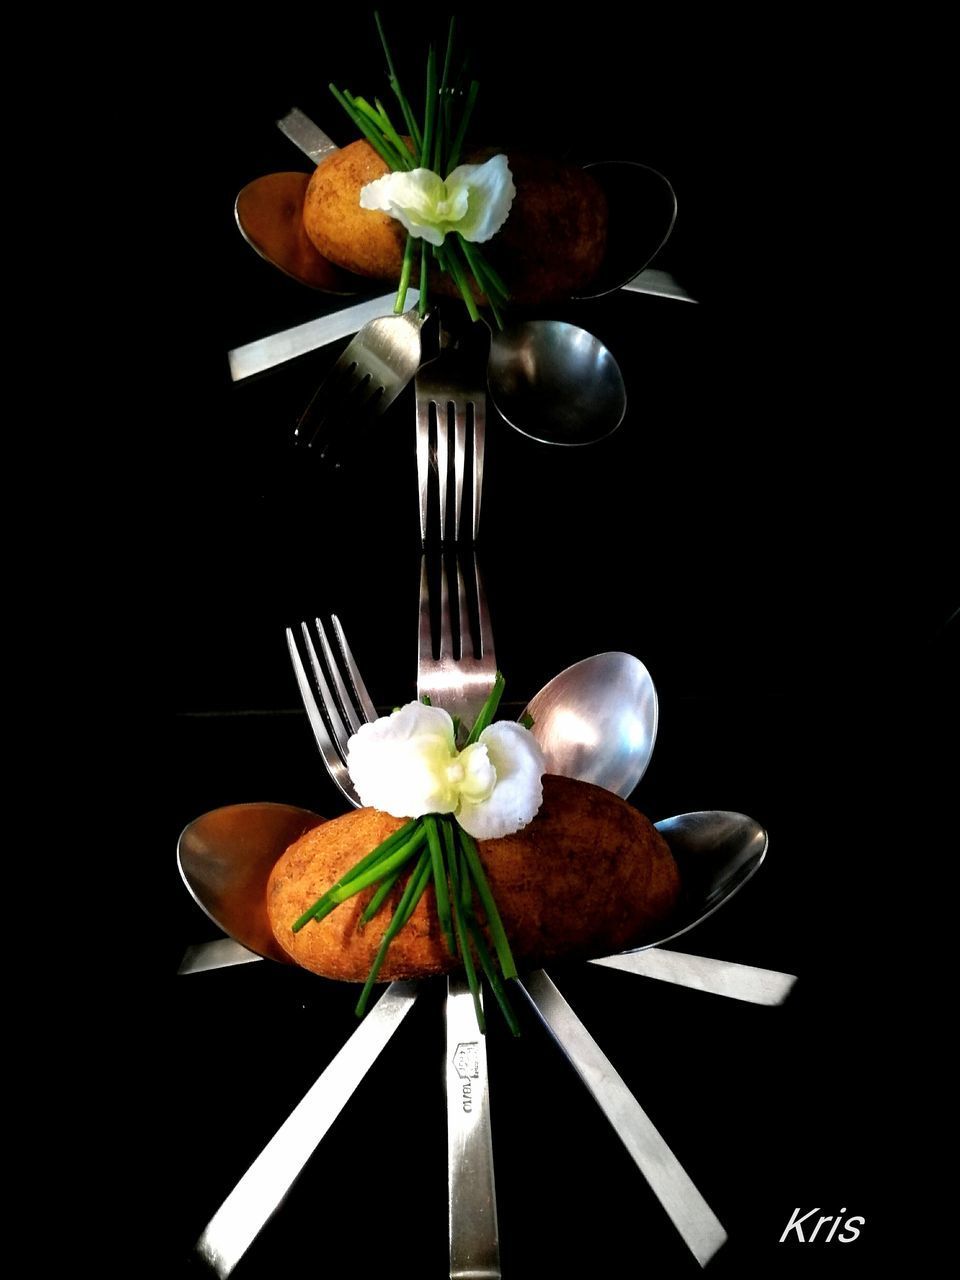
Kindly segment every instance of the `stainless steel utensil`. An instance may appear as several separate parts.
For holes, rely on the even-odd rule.
[[[421,366],[414,382],[417,418],[416,442],[421,540],[426,545],[431,472],[437,475],[440,541],[459,541],[467,456],[471,458],[471,489],[468,522],[474,543],[478,538],[483,471],[486,418],[485,374],[491,333],[484,323],[473,325],[474,331],[456,345],[445,330],[441,330],[441,351],[437,358]],[[453,505],[452,520],[448,512],[451,496]],[[450,429],[453,433],[453,445],[450,449]]]
[[[418,994],[414,983],[396,981],[389,986],[221,1205],[202,1233],[195,1249],[222,1280],[229,1275],[285,1197],[317,1146],[413,1006]]]
[[[312,680],[301,657],[294,632],[290,627],[286,629],[287,646],[302,700],[318,747],[331,778],[353,807],[360,807],[361,802],[349,774],[346,763],[348,740],[364,722],[377,719],[376,710],[363,681],[339,620],[334,614],[331,620],[346,673],[344,678],[320,618],[315,618],[314,623],[328,671],[336,692],[332,691],[315,646],[309,626],[303,621],[300,630]]]
[[[507,423],[525,435],[542,443],[571,446],[590,444],[608,437],[622,422],[626,412],[627,399],[622,374],[613,356],[599,340],[581,328],[564,322],[540,320],[516,324],[492,335],[487,384],[498,411]]]
[[[496,671],[490,616],[475,556],[458,557],[455,582],[456,602],[452,607],[450,581],[446,562],[441,563],[439,577],[439,625],[439,651],[434,658],[430,587],[427,560],[424,555],[421,559],[417,698],[429,697],[434,704],[442,707],[453,716],[459,716],[465,727],[472,724],[493,687]],[[473,639],[470,617],[470,602],[479,621],[479,635]],[[468,598],[463,564],[468,561],[471,594]],[[457,640],[454,639],[453,608],[457,613]]]
[[[420,364],[421,352],[421,328],[426,318],[411,310],[401,315],[382,316],[366,323],[349,344],[314,395],[298,421],[294,435],[297,444],[312,448],[319,439],[321,448],[326,454],[348,428],[359,429],[358,421],[383,413],[412,380]]]
[[[727,1234],[714,1213],[616,1070],[544,970],[538,970],[518,984],[565,1055],[597,1102],[688,1247],[703,1268],[727,1238]]]
[[[649,766],[656,739],[658,723],[658,698],[652,678],[644,664],[630,654],[610,651],[577,662],[552,679],[533,698],[522,713],[533,717],[533,731],[546,757],[549,772],[594,783],[626,799],[633,791]]]
[[[497,1280],[501,1276],[485,1044],[476,1027],[476,1016],[465,979],[456,975],[449,977],[446,1011],[448,1057],[447,1068],[448,1178],[450,1273],[452,1280]],[[451,596],[446,563],[440,565],[439,620],[440,645],[438,658],[434,658],[431,618],[431,599],[426,556],[421,558],[420,609],[417,694],[461,719],[465,726],[471,726],[495,684],[496,666],[489,613],[475,557],[471,555],[472,591],[480,625],[479,645],[473,645],[463,568],[458,556],[456,577],[459,653],[454,649]],[[465,1108],[460,1072],[465,1072],[471,1089],[470,1108]]]
[[[575,295],[577,300],[595,299],[624,288],[637,290],[637,282],[669,238],[676,220],[677,201],[673,186],[663,174],[649,166],[634,161],[612,160],[585,164],[584,169],[602,188],[607,198],[608,218],[606,249],[600,270],[588,286]]]
[[[769,1006],[782,1004],[795,984],[797,976],[719,960],[709,959],[672,950],[650,948],[643,951],[622,954],[591,960],[591,964],[618,970],[745,1002]]]

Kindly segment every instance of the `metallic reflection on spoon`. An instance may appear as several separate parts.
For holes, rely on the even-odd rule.
[[[303,224],[303,206],[310,175],[299,172],[285,172],[266,175],[251,182],[240,191],[235,201],[235,217],[241,234],[258,254],[294,280],[326,293],[344,296],[369,291],[370,282],[344,270],[330,262],[319,253],[305,232]]]
[[[552,679],[529,703],[524,713],[533,717],[533,732],[546,757],[549,772],[599,785],[625,799],[632,793],[648,767],[656,740],[658,721],[658,700],[652,677],[643,663],[631,654],[610,651],[577,662]]]
[[[576,300],[600,298],[630,284],[655,258],[671,235],[677,212],[676,195],[668,179],[652,167],[632,161],[614,160],[585,165],[584,169],[603,189],[607,197],[608,211],[607,245],[603,263],[597,275],[584,290],[575,295]]]
[[[557,321],[529,321],[493,334],[488,367],[488,386],[495,405],[506,422],[523,434],[541,443],[570,446],[594,443],[613,433],[622,422],[626,411],[626,392],[620,368],[611,353],[597,338],[577,326]]]
[[[192,897],[214,923],[236,941],[260,955],[284,963],[293,963],[274,939],[266,911],[265,888],[271,870],[286,848],[303,834],[325,821],[319,815],[293,806],[269,803],[250,803],[221,807],[197,818],[184,829],[178,841],[177,858],[181,875]]]

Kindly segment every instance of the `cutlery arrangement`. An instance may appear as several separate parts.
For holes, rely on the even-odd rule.
[[[355,334],[299,418],[294,441],[334,458],[343,439],[386,410],[415,379],[417,476],[421,543],[416,694],[470,724],[492,690],[497,672],[491,617],[473,547],[479,536],[488,393],[501,419],[535,441],[565,445],[591,443],[617,430],[627,409],[623,378],[609,350],[583,329],[553,321],[530,321],[493,335],[483,321],[455,331],[442,311],[420,315],[411,289],[412,310],[392,315],[393,294],[376,297],[230,352],[231,377],[237,382],[320,347]],[[795,977],[661,948],[717,910],[757,871],[767,851],[767,833],[746,815],[707,810],[657,822],[682,871],[684,901],[661,936],[635,951],[594,959],[591,964],[761,1005],[782,1004]],[[190,823],[178,841],[178,866],[190,894],[228,937],[187,951],[180,973],[196,973],[262,958],[291,963],[272,937],[264,897],[266,878],[283,849],[324,819],[292,806],[253,803],[216,810]],[[627,653],[604,653],[577,663],[550,681],[526,707],[550,772],[591,782],[627,798],[639,783],[653,754],[659,715],[656,688],[644,664]],[[195,1248],[218,1276],[230,1275],[414,1004],[417,984],[393,982],[209,1220]],[[449,976],[445,1001],[450,1280],[497,1279],[501,1273],[486,1044],[465,977]],[[548,974],[540,968],[516,983],[607,1118],[693,1256],[703,1267],[727,1239],[725,1230],[665,1140]],[[362,804],[347,769],[348,740],[378,714],[337,616],[286,629],[289,656],[306,715],[328,774],[350,806]],[[324,292],[346,294],[359,282],[298,241],[305,175],[284,174],[251,183],[236,200],[237,225],[257,252],[289,275]],[[615,210],[626,189],[645,191],[654,213],[629,267],[621,241],[590,299],[623,288],[694,302],[672,278],[648,267],[672,230],[677,201],[668,181],[653,169],[620,162],[593,166]],[[315,164],[336,147],[303,113],[295,109],[276,123]],[[272,242],[262,229],[282,203]]]

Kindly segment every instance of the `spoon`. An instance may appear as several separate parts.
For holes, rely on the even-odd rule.
[[[600,298],[623,288],[642,292],[643,281],[638,278],[662,249],[672,232],[677,212],[676,195],[668,179],[657,170],[637,162],[617,160],[592,163],[583,167],[605,192],[608,206],[607,244],[603,264],[588,287],[574,296],[576,301]]]
[[[292,963],[273,938],[266,910],[266,883],[276,861],[293,840],[326,820],[311,811],[283,804],[255,803],[226,806],[202,815],[186,826],[178,841],[177,858],[181,876],[195,901],[221,930],[254,953],[284,963]],[[704,811],[665,819],[655,824],[675,855],[681,874],[682,890],[677,910],[666,925],[664,935],[624,955],[656,947],[696,927],[741,888],[760,866],[767,849],[767,834],[759,824],[744,815],[722,811]]]
[[[326,293],[344,296],[370,290],[370,282],[340,268],[322,256],[307,235],[303,225],[303,206],[310,175],[299,172],[284,172],[265,175],[246,185],[237,196],[234,211],[237,224],[242,236],[261,257],[298,282]]]
[[[493,335],[488,366],[488,387],[500,416],[514,429],[536,441],[547,444],[573,446],[594,443],[610,435],[622,423],[626,410],[626,392],[621,372],[615,358],[598,339],[581,328],[565,322],[540,320],[517,324]]]
[[[554,677],[530,702],[523,713],[534,718],[532,731],[544,753],[548,772],[599,785],[625,799],[632,793],[648,767],[656,739],[658,720],[658,700],[653,680],[643,662],[630,654],[610,651],[581,660]]]

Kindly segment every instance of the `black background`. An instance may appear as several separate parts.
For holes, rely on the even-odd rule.
[[[708,1270],[717,1276],[864,1275],[900,1244],[902,1174],[889,1148],[903,1112],[888,1097],[908,1035],[906,1002],[887,973],[889,931],[910,922],[916,805],[933,806],[948,779],[937,770],[953,667],[948,619],[957,594],[950,566],[944,454],[920,390],[904,391],[889,357],[889,316],[904,304],[872,270],[886,248],[873,218],[871,163],[890,103],[871,96],[871,39],[806,17],[762,23],[683,10],[665,18],[593,5],[575,15],[494,5],[470,30],[482,86],[475,136],[553,149],[577,161],[623,156],[655,165],[672,179],[680,204],[675,232],[659,261],[701,300],[698,307],[633,294],[549,311],[602,336],[620,361],[628,388],[628,419],[613,438],[586,451],[548,451],[497,425],[490,429],[480,558],[509,700],[521,703],[567,663],[609,648],[637,653],[656,678],[662,715],[655,759],[632,800],[653,818],[710,806],[750,812],[770,831],[770,856],[753,883],[679,948],[794,973],[802,979],[783,1009],[751,1007],[598,969],[553,973],[726,1226],[731,1240]],[[186,32],[164,63],[174,179],[155,198],[179,211],[160,310],[172,359],[163,571],[176,621],[167,636],[172,710],[168,799],[150,842],[151,864],[168,887],[162,934],[168,985],[169,1178],[160,1180],[161,1234],[179,1275],[206,1220],[352,1029],[351,990],[269,964],[174,979],[184,946],[216,935],[178,881],[172,850],[182,825],[216,805],[262,798],[301,804],[331,816],[344,807],[320,766],[287,663],[282,628],[318,610],[340,613],[378,706],[413,697],[419,546],[414,498],[411,390],[386,415],[363,465],[332,482],[286,447],[290,425],[339,347],[234,388],[227,377],[226,350],[339,305],[278,275],[243,243],[231,219],[236,191],[260,173],[308,166],[272,123],[295,103],[343,143],[353,137],[325,85],[384,94],[372,16],[360,6],[350,15],[279,15],[257,32]],[[442,992],[430,987],[235,1274],[245,1280],[304,1266],[366,1276],[447,1274]],[[590,1098],[530,1017],[518,1044],[493,1025],[489,1049],[504,1276],[694,1276],[698,1269]],[[776,1244],[795,1206],[866,1217],[860,1240],[846,1246]],[[419,76],[427,21],[386,6],[399,64]],[[895,914],[880,895],[892,882],[901,901]]]

